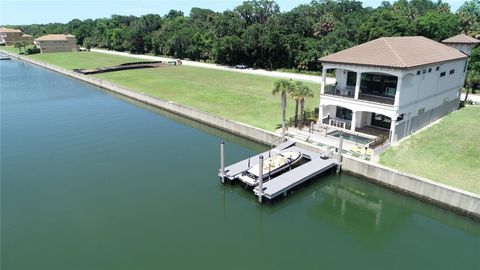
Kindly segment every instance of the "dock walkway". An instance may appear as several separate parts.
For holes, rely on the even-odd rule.
[[[285,172],[263,183],[261,196],[269,200],[272,200],[281,195],[286,195],[288,191],[317,176],[338,165],[337,160],[332,158],[322,159],[320,154],[295,146],[295,142],[288,141],[281,144],[270,151],[267,151],[252,157],[250,157],[250,164],[249,159],[243,160],[225,168],[225,178],[232,182],[237,181],[236,177],[259,163],[259,156],[262,155],[267,159],[269,155],[273,155],[283,150],[289,150],[301,152],[304,158],[308,161]],[[253,189],[254,194],[260,197],[260,195],[258,186]]]

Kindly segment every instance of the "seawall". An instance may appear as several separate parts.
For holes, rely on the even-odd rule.
[[[452,187],[424,178],[406,173],[374,163],[348,156],[343,157],[342,169],[348,173],[360,176],[373,182],[388,188],[453,211],[480,221],[480,195],[472,193]],[[97,86],[141,102],[200,122],[255,141],[268,145],[272,144],[272,142],[280,142],[281,138],[278,134],[241,123],[230,120],[181,105],[170,101],[163,100],[102,80],[73,72],[73,71],[38,61],[22,56],[2,51],[13,58],[19,59],[63,74]],[[310,150],[317,152],[321,152],[323,150],[306,143],[296,141],[297,144]]]

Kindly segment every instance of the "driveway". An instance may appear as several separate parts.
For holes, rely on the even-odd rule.
[[[470,100],[474,102],[476,104],[480,104],[480,95],[475,94],[471,94],[471,92],[468,96],[468,100]],[[463,101],[465,99],[465,95],[463,92],[461,95],[461,100]]]
[[[290,73],[273,71],[269,71],[262,69],[236,69],[232,67],[228,66],[190,61],[186,60],[182,60],[182,65],[204,68],[223,70],[242,73],[280,78],[291,79],[312,82],[317,83],[321,83],[321,76],[308,75],[295,73]],[[92,52],[102,53],[130,57],[138,58],[147,60],[160,61],[171,61],[175,59],[169,58],[156,56],[142,55],[138,55],[122,52],[112,51],[100,49],[91,49]],[[327,78],[327,84],[335,84],[335,78]]]

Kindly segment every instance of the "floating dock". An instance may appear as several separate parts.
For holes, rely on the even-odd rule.
[[[295,142],[287,141],[274,148],[226,167],[225,166],[224,178],[232,183],[239,181],[238,177],[251,168],[259,164],[259,157],[262,156],[266,159],[285,150],[297,151],[302,153],[302,161],[300,165],[295,166],[284,171],[271,178],[264,179],[262,185],[262,191],[259,190],[259,185],[253,188],[254,194],[259,197],[259,202],[263,198],[267,199],[271,201],[280,196],[286,196],[290,190],[327,171],[338,166],[338,161],[332,158],[326,158],[319,154],[296,146]],[[221,171],[219,175],[221,178]]]

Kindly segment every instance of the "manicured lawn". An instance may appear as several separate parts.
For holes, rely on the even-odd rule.
[[[68,52],[64,53],[60,53],[40,54],[30,55],[29,57],[36,60],[47,62],[51,64],[55,65],[69,69],[80,68],[93,68],[111,66],[129,62],[144,61],[144,60],[127,57],[110,55],[100,53],[90,52]]]
[[[17,54],[19,53],[19,49],[14,47],[15,46],[11,45],[9,46],[0,46],[0,50],[4,50],[11,53],[15,53]],[[27,49],[31,47],[33,47],[33,45],[29,45],[28,47],[27,45]],[[23,53],[23,48],[22,51]]]
[[[397,147],[391,148],[381,154],[380,163],[394,168],[421,176],[452,186],[476,193],[480,195],[480,107],[472,107],[467,107],[448,115],[439,123],[415,135],[403,142]]]
[[[265,129],[272,130],[276,129],[281,122],[281,109],[280,96],[272,96],[271,91],[275,78],[244,74],[233,72],[185,66],[172,67],[114,72],[95,75],[96,77],[128,87],[162,99],[169,100],[230,119]],[[318,103],[319,84],[307,83],[316,94],[314,98],[307,99],[306,108],[313,109]],[[293,116],[294,106],[293,100],[288,100],[288,115]]]
[[[163,99],[172,101],[233,120],[269,130],[275,130],[281,123],[281,113],[280,96],[273,96],[271,92],[275,78],[218,70],[186,66],[174,66],[161,68],[132,70],[107,73],[95,75],[97,77]],[[80,68],[91,68],[116,65],[123,63],[137,61],[133,58],[90,52],[79,52],[75,53],[64,53],[36,54],[27,57],[69,69]],[[307,98],[305,108],[311,110],[318,106],[320,85],[313,83],[305,83],[314,90],[315,98]],[[294,106],[293,100],[288,99],[288,116],[293,116]]]

